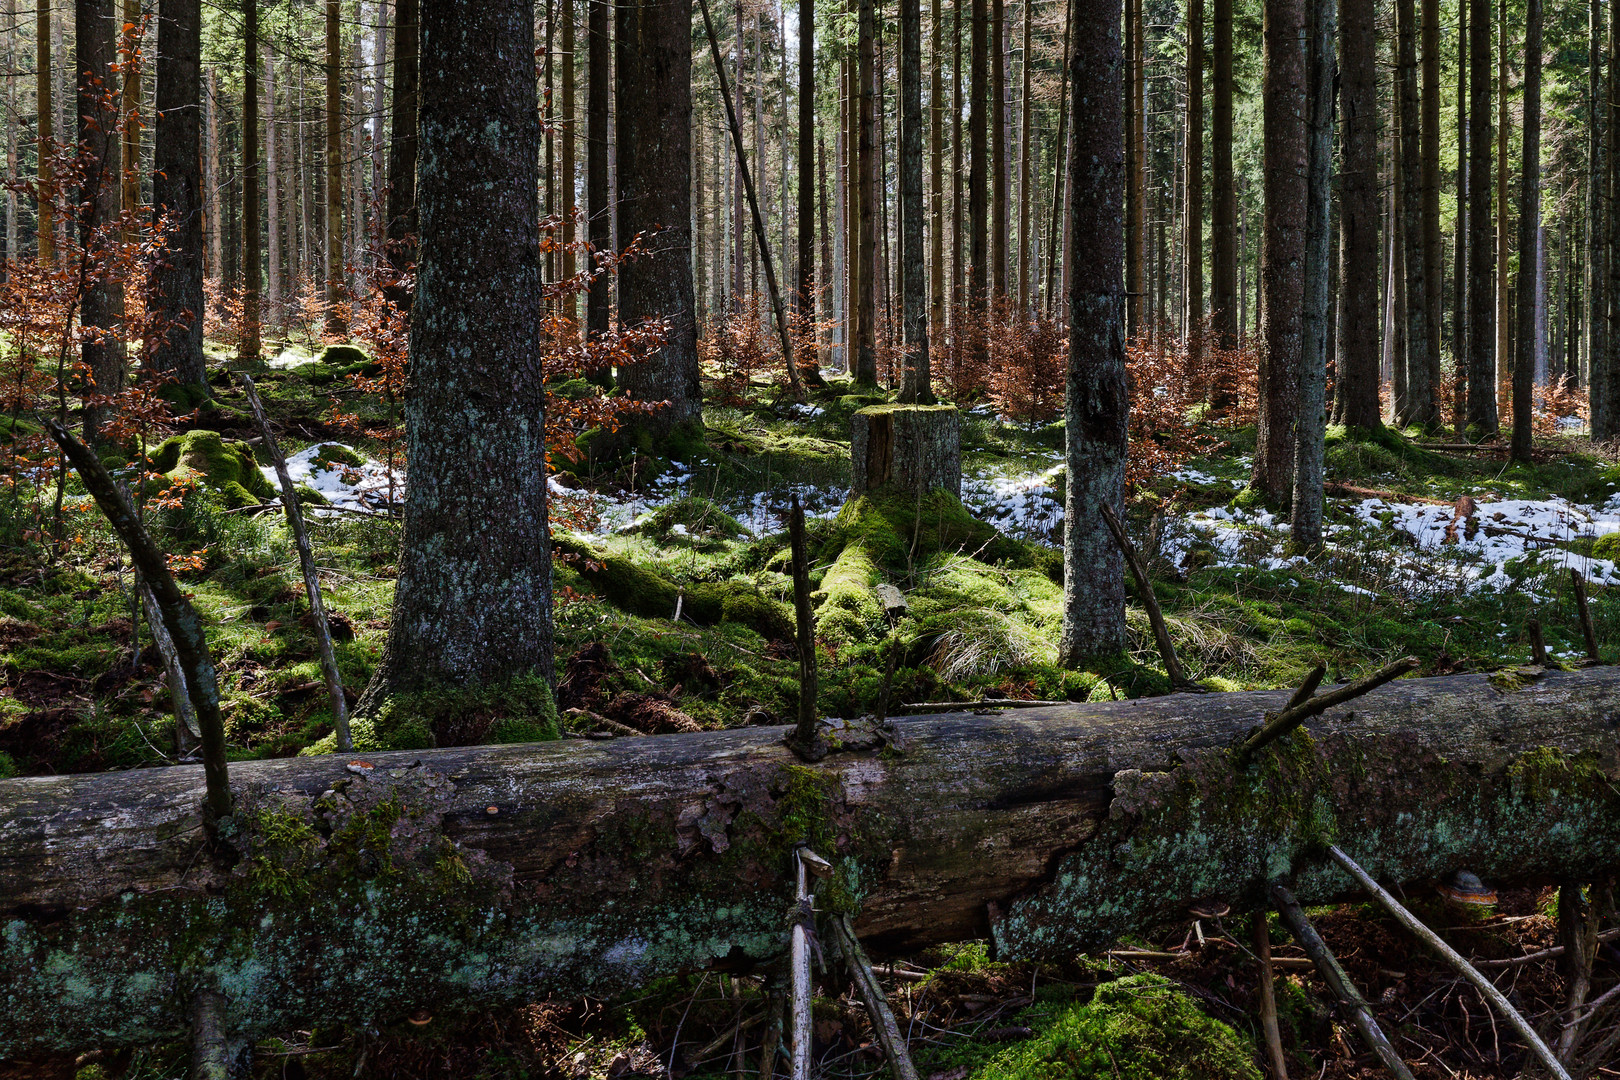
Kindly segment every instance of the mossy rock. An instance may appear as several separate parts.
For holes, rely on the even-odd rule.
[[[319,361],[327,365],[344,366],[369,362],[371,358],[360,348],[351,344],[333,344],[326,347],[319,356]]]
[[[838,549],[858,540],[865,544],[870,558],[887,569],[904,568],[911,560],[925,559],[940,551],[965,551],[987,561],[1011,560],[1022,563],[1029,559],[1025,546],[1000,534],[994,527],[973,517],[955,496],[939,490],[921,497],[871,493],[846,502],[834,522],[833,543]]]
[[[329,505],[329,500],[322,494],[314,488],[306,483],[298,483],[294,488],[297,499],[301,505]]]
[[[333,443],[320,444],[312,462],[325,466],[341,465],[358,468],[366,464],[365,459],[355,451],[341,444]]]
[[[1620,560],[1620,532],[1605,534],[1596,538],[1591,545],[1590,554],[1595,558],[1605,559],[1613,561]]]
[[[574,568],[587,585],[610,603],[624,611],[647,618],[673,619],[678,603],[683,617],[703,626],[729,622],[747,626],[768,640],[789,640],[793,637],[794,618],[786,606],[763,595],[755,585],[746,581],[700,582],[683,585],[624,556],[603,554],[568,538],[558,537],[553,540],[556,551],[575,556]]]
[[[669,503],[657,509],[635,527],[634,531],[647,536],[662,544],[678,543],[700,543],[706,540],[733,539],[747,535],[748,530],[709,499],[699,496],[688,496]]]
[[[973,1075],[976,1080],[1261,1080],[1250,1044],[1227,1025],[1204,1014],[1187,994],[1162,976],[1142,974],[1102,985],[1088,1004],[1071,1006],[1034,1038],[1002,1051]]]
[[[244,442],[224,439],[217,431],[196,429],[164,441],[152,454],[153,469],[172,480],[193,479],[203,486],[220,494],[231,508],[260,504],[276,496],[277,492],[256,463],[251,446]]]
[[[548,741],[558,737],[559,723],[550,685],[538,675],[517,677],[503,684],[421,689],[388,698],[374,714],[351,718],[350,729],[354,750],[366,752],[427,749],[450,746]],[[300,752],[305,756],[336,752],[336,739],[333,733]]]

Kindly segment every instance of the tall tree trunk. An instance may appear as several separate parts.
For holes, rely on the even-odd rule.
[[[55,215],[52,192],[54,182],[53,143],[55,135],[51,45],[52,23],[51,0],[38,0],[36,15],[36,112],[38,198],[36,224],[38,258],[42,264],[53,265],[56,261]]]
[[[1493,435],[1498,429],[1495,376],[1495,329],[1494,282],[1496,259],[1493,245],[1491,80],[1492,75],[1491,0],[1468,0],[1470,11],[1469,73],[1469,255],[1469,304],[1467,356],[1469,365],[1468,422],[1471,437]]]
[[[575,150],[576,119],[575,80],[575,22],[577,15],[575,0],[559,0],[562,97],[559,127],[560,146],[561,228],[561,275],[563,279],[572,279],[576,270],[574,257],[576,201]],[[568,321],[567,336],[571,342],[575,336],[578,308],[575,293],[568,291],[560,298],[562,314]]]
[[[1006,66],[1004,0],[990,0],[991,8],[990,44],[991,54],[991,76],[990,93],[992,190],[991,195],[991,289],[993,298],[999,300],[1008,296],[1008,178],[1006,112],[1006,95],[1007,89]]]
[[[166,258],[153,274],[154,315],[165,331],[149,362],[153,371],[172,373],[189,395],[208,396],[203,349],[203,261],[204,233],[201,166],[201,0],[163,0],[159,9],[156,72],[156,114],[152,186],[155,221],[168,221]]]
[[[1375,0],[1341,0],[1340,52],[1342,159],[1340,182],[1340,278],[1335,391],[1337,420],[1352,428],[1372,430],[1382,427],[1379,368],[1379,189],[1375,11]]]
[[[1586,309],[1584,343],[1588,378],[1589,412],[1593,437],[1603,437],[1609,414],[1606,407],[1607,381],[1592,359],[1606,351],[1606,307],[1607,285],[1605,210],[1607,175],[1605,164],[1605,134],[1608,111],[1603,79],[1603,0],[1590,0],[1589,9],[1587,181],[1585,204],[1585,257],[1583,261],[1583,299]],[[1577,360],[1571,367],[1578,370],[1582,364]]]
[[[991,107],[989,79],[989,17],[986,0],[971,0],[971,22],[969,128],[970,153],[968,207],[966,226],[970,231],[968,303],[975,368],[982,371],[987,363],[987,348],[985,318],[990,282],[989,201],[990,170],[989,123],[987,112]]]
[[[1052,212],[1048,233],[1049,241],[1045,275],[1046,313],[1050,318],[1058,308],[1058,268],[1065,262],[1067,249],[1065,241],[1068,231],[1063,219],[1063,208],[1067,202],[1068,186],[1066,169],[1070,154],[1068,93],[1074,0],[1063,0],[1065,12],[1064,34],[1062,40],[1058,127],[1053,152]]]
[[[75,24],[79,161],[83,171],[77,199],[79,210],[79,242],[86,251],[100,253],[114,239],[107,226],[117,218],[121,199],[117,104],[111,88],[116,57],[112,0],[75,0]],[[125,376],[125,351],[115,332],[123,311],[123,287],[119,280],[88,280],[80,304],[80,328],[100,331],[99,340],[86,335],[80,355],[96,395],[112,395],[122,390]],[[85,442],[96,445],[104,409],[91,403],[84,410]]]
[[[1454,226],[1453,267],[1452,351],[1456,367],[1456,382],[1452,405],[1453,426],[1459,439],[1466,437],[1469,369],[1467,322],[1467,281],[1468,207],[1470,195],[1468,164],[1468,10],[1466,1],[1458,5],[1457,76],[1456,98],[1457,108],[1456,209]]]
[[[1399,130],[1399,165],[1402,181],[1401,211],[1405,273],[1406,371],[1407,392],[1403,408],[1397,414],[1398,427],[1413,424],[1429,428],[1435,421],[1435,404],[1428,357],[1429,335],[1429,311],[1424,240],[1423,172],[1415,0],[1396,0],[1398,52],[1397,75]]]
[[[1124,108],[1126,189],[1124,213],[1125,250],[1126,331],[1128,337],[1134,337],[1144,330],[1145,294],[1144,258],[1146,234],[1145,211],[1144,129],[1142,115],[1144,104],[1142,51],[1142,0],[1124,0],[1125,10]],[[1077,100],[1081,90],[1077,84],[1074,89]]]
[[[1064,607],[1059,659],[1068,667],[1118,652],[1125,643],[1123,560],[1102,516],[1103,509],[1122,513],[1128,406],[1120,296],[1125,172],[1121,102],[1122,82],[1119,6],[1106,0],[1074,0],[1075,35],[1068,61],[1073,89],[1073,140],[1069,176],[1072,203],[1070,249],[1085,256],[1073,259],[1069,297],[1070,332],[1066,385],[1066,524],[1064,542]]]
[[[1430,424],[1438,426],[1443,420],[1446,405],[1442,400],[1441,348],[1443,277],[1443,251],[1440,222],[1439,129],[1440,101],[1440,55],[1439,0],[1421,0],[1421,72],[1422,94],[1420,126],[1423,267],[1425,284],[1425,325],[1427,337],[1425,348],[1430,398]]]
[[[395,268],[402,271],[414,266],[416,259],[417,214],[416,179],[418,151],[418,92],[419,0],[394,0],[394,62],[386,208],[388,257]],[[384,290],[387,298],[403,310],[409,307],[412,294],[399,287],[392,286]]]
[[[952,284],[951,288],[953,356],[960,356],[963,350],[961,319],[968,279],[965,267],[965,254],[967,250],[963,233],[965,223],[964,204],[964,158],[963,117],[965,113],[963,69],[963,9],[967,0],[952,0],[953,15],[952,112],[952,181],[951,264]]]
[[[1308,199],[1305,238],[1303,297],[1303,357],[1301,371],[1300,407],[1291,518],[1291,538],[1298,547],[1313,550],[1321,547],[1324,496],[1325,400],[1330,308],[1331,214],[1335,68],[1336,0],[1310,0],[1308,33],[1309,113],[1308,142]]]
[[[1184,304],[1189,362],[1195,372],[1201,368],[1204,307],[1204,248],[1203,225],[1204,187],[1203,183],[1204,23],[1203,0],[1187,0],[1187,113],[1184,176]]]
[[[282,262],[280,195],[278,172],[278,139],[275,125],[276,86],[273,50],[267,44],[264,50],[265,80],[265,148],[267,267],[264,310],[265,319],[272,328],[282,326],[281,294]]]
[[[1540,144],[1542,44],[1542,0],[1527,0],[1525,27],[1521,174],[1518,212],[1521,264],[1517,278],[1516,352],[1513,370],[1513,419],[1511,443],[1511,459],[1527,464],[1531,462],[1534,377],[1540,338],[1538,312],[1540,273]]]
[[[930,263],[930,342],[935,346],[943,345],[946,339],[945,259],[944,238],[946,227],[944,211],[944,129],[945,103],[942,74],[945,65],[942,49],[942,20],[940,0],[931,0],[930,42],[931,64],[930,105],[931,204]]]
[[[816,317],[815,231],[815,89],[814,0],[799,0],[798,160],[797,165],[798,279],[795,294],[795,311],[806,318],[808,326]],[[937,97],[938,74],[935,70],[935,84]]]
[[[344,302],[345,285],[343,216],[343,159],[341,94],[342,90],[341,22],[340,0],[327,0],[325,7],[325,236],[326,279],[324,300],[326,307],[325,330],[328,334],[343,335],[347,333],[347,323],[338,306]]]
[[[1251,483],[1270,503],[1281,505],[1289,500],[1293,488],[1302,359],[1302,331],[1304,226],[1308,200],[1306,134],[1306,78],[1301,43],[1306,23],[1305,0],[1266,0],[1264,23],[1264,217],[1261,277],[1262,345],[1259,377],[1258,440]]]
[[[142,99],[142,72],[150,61],[144,55],[139,63],[128,62],[141,47],[141,37],[145,22],[141,0],[123,0],[122,19],[127,29],[120,34],[120,62],[124,64],[121,104],[121,160],[124,167],[121,179],[121,210],[133,216],[140,202],[140,118],[144,103]],[[126,241],[134,241],[133,235],[126,235]]]
[[[875,73],[875,14],[872,0],[858,0],[857,32],[858,58],[855,76],[857,109],[857,224],[852,283],[855,288],[854,304],[856,309],[855,369],[856,381],[864,386],[876,386],[878,373],[876,343],[877,296],[879,267],[877,259],[879,201],[882,197],[879,185],[879,162],[876,125]]]
[[[656,360],[627,366],[619,374],[619,384],[633,400],[670,403],[639,426],[658,432],[702,423],[690,254],[691,21],[688,5],[671,0],[627,0],[618,6],[615,30],[615,63],[620,247],[627,246],[637,234],[648,232],[651,254],[622,266],[618,283],[620,323],[628,328],[649,319],[666,319],[670,328]]]
[[[258,84],[259,38],[257,0],[244,0],[243,169],[243,208],[242,212],[243,248],[243,329],[239,355],[245,360],[255,361],[260,358],[262,348],[260,338],[260,297],[262,282],[260,239],[259,131],[258,126],[259,88]]]
[[[1213,98],[1212,103],[1212,180],[1213,184],[1211,254],[1213,328],[1220,343],[1227,348],[1236,345],[1238,335],[1238,257],[1236,220],[1237,216],[1233,164],[1233,0],[1214,0]],[[1349,183],[1350,169],[1347,162],[1344,175]],[[1348,130],[1345,137],[1348,154],[1350,135]],[[1377,124],[1370,114],[1367,123]]]
[[[611,78],[611,0],[586,0],[588,9],[587,159],[587,194],[588,237],[592,251],[605,253],[612,245],[608,182],[608,125]],[[610,275],[603,273],[592,278],[587,298],[587,330],[592,339],[607,334],[611,321],[612,283]],[[610,371],[596,372],[595,380],[605,384],[611,381]]]
[[[216,289],[221,285],[224,260],[224,243],[223,230],[225,217],[221,210],[221,191],[217,72],[210,66],[204,78],[203,101],[204,146],[203,218],[206,238],[204,271],[205,281],[212,281]]]
[[[1603,280],[1595,285],[1603,307],[1593,313],[1603,325],[1601,352],[1594,348],[1591,359],[1591,381],[1595,386],[1601,378],[1603,386],[1601,438],[1612,438],[1620,433],[1620,304],[1615,301],[1620,295],[1620,206],[1616,206],[1616,195],[1620,190],[1620,181],[1616,181],[1616,170],[1620,165],[1620,73],[1620,36],[1615,32],[1620,23],[1620,3],[1611,0],[1609,11],[1609,45],[1606,117],[1597,214],[1591,226],[1594,235],[1595,263],[1605,271]],[[1594,435],[1598,434],[1599,425],[1593,424]],[[1595,344],[1598,336],[1595,330],[1592,337]]]
[[[534,75],[534,25],[528,0],[437,0],[421,10],[422,97],[420,210],[422,303],[412,312],[411,389],[405,408],[408,454],[412,464],[393,613],[384,655],[358,711],[375,713],[392,697],[444,687],[487,687],[552,672],[551,575],[544,434],[544,372],[533,343],[534,315],[541,303],[538,209],[539,116]],[[490,507],[501,507],[499,527],[491,528]],[[689,52],[691,36],[683,31],[678,42]]]
[[[1507,50],[1508,36],[1506,0],[1499,0],[1498,12],[1497,91],[1497,199],[1498,215],[1496,219],[1496,360],[1495,383],[1498,413],[1506,412],[1511,416],[1511,381],[1512,349],[1509,270],[1510,260],[1509,168],[1508,54]]]
[[[924,273],[924,191],[923,187],[921,70],[922,52],[920,0],[899,0],[900,12],[900,194],[901,264],[906,268],[902,287],[904,362],[900,401],[929,404],[934,402],[931,380],[927,309],[927,282]]]
[[[1019,151],[1017,271],[1019,318],[1028,318],[1030,310],[1031,211],[1034,201],[1030,187],[1032,172],[1031,120],[1032,108],[1031,84],[1032,76],[1032,31],[1033,3],[1029,0],[1022,0],[1023,30],[1021,69],[1021,97]]]

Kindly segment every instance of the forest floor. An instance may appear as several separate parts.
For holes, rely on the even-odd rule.
[[[559,737],[787,723],[797,697],[784,527],[792,494],[807,507],[820,635],[821,709],[828,716],[987,697],[1085,700],[1166,692],[1168,684],[1132,586],[1129,654],[1081,673],[1060,669],[1062,428],[1009,425],[983,406],[963,412],[963,503],[847,502],[851,414],[881,400],[837,378],[800,405],[761,385],[743,407],[707,410],[703,437],[606,462],[561,460],[554,480]],[[1188,674],[1216,689],[1294,687],[1320,661],[1340,680],[1410,654],[1432,675],[1524,664],[1538,619],[1555,663],[1585,657],[1569,570],[1591,582],[1591,617],[1608,663],[1619,628],[1620,472],[1613,450],[1574,436],[1540,440],[1533,466],[1510,465],[1496,450],[1425,446],[1415,433],[1329,434],[1327,548],[1309,558],[1290,549],[1285,518],[1245,498],[1254,429],[1208,427],[1216,448],[1135,490],[1127,517]],[[925,1075],[941,1080],[1010,1080],[1015,1077],[1257,1077],[1256,974],[1247,923],[1190,920],[1118,953],[1052,966],[994,963],[976,943],[892,961],[891,998]],[[94,508],[70,481],[58,523],[46,484],[33,501],[16,485],[0,509],[0,776],[140,768],[173,762],[173,726],[162,665],[140,625],[128,566]],[[234,759],[330,750],[331,722],[297,560],[240,387],[220,377],[216,401],[154,455],[159,469],[191,492],[146,512],[210,628]],[[361,1057],[373,1076],[723,1076],[755,1071],[768,1009],[760,979],[698,976],[660,981],[634,1000],[541,1003],[497,1015],[438,1017],[371,1032],[303,1031],[260,1049],[262,1076],[352,1076]],[[349,384],[351,370],[288,348],[256,377],[306,500],[346,688],[363,690],[386,639],[405,476],[390,468],[398,408]],[[1517,1076],[1521,1053],[1469,991],[1371,908],[1318,911],[1325,934],[1421,1078]],[[1373,1076],[1373,1062],[1330,1014],[1325,986],[1292,958],[1279,979],[1284,1038],[1299,1076]],[[1431,918],[1467,954],[1507,959],[1557,943],[1549,892],[1506,892],[1493,910],[1432,907]],[[831,975],[817,1004],[816,1045],[826,1076],[873,1076],[883,1067],[862,1009]],[[1501,982],[1535,1018],[1549,1019],[1563,1003],[1555,961],[1501,967]],[[81,1062],[81,1078],[178,1076],[181,1047],[154,1047]],[[462,739],[466,733],[356,724],[359,749],[412,748]],[[881,580],[899,587],[909,607],[894,626],[871,590]],[[1620,953],[1605,945],[1598,990],[1620,975]]]

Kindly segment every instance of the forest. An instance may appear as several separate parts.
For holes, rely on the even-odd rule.
[[[329,0],[3,0],[4,227],[0,277],[0,1080],[442,1077],[983,1080],[1607,1077],[1620,1063],[1620,4],[1503,0],[333,0]]]

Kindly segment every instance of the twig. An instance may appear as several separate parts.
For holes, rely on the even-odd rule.
[[[1322,663],[1318,663],[1309,674],[1305,680],[1290,699],[1284,710],[1297,708],[1311,699],[1320,685],[1326,671],[1326,666]]]
[[[1414,656],[1397,661],[1364,678],[1270,715],[1261,730],[1248,738],[1237,751],[1238,764],[1246,764],[1261,749],[1292,731],[1306,720],[1336,706],[1360,696],[1416,668],[1420,663]]]
[[[311,611],[323,674],[331,703],[338,752],[350,752],[352,746],[346,702],[319,582],[318,572],[296,493],[284,456],[270,427],[252,378],[245,372],[239,372],[249,404],[263,434],[264,445],[270,456],[279,481],[286,518],[294,536]]]
[[[175,747],[178,756],[185,757],[200,741],[200,730],[183,669],[176,649],[156,600],[143,579],[138,586],[139,595],[154,642],[164,662],[176,720]]]
[[[792,1080],[809,1080],[811,1046],[811,994],[808,920],[812,917],[810,909],[811,899],[806,861],[796,853],[794,859],[796,875],[795,908],[790,940],[792,1044],[791,1073]]]
[[[1475,960],[1471,961],[1476,967],[1511,967],[1563,956],[1566,946],[1558,945],[1512,958]],[[1620,929],[1612,929],[1599,933],[1596,941],[1605,942],[1620,938]]]
[[[1327,850],[1331,858],[1389,911],[1393,917],[1427,945],[1474,986],[1519,1033],[1539,1061],[1559,1080],[1569,1080],[1569,1074],[1528,1022],[1507,1000],[1496,987],[1435,933],[1414,916],[1345,853],[1336,846],[1330,845]]]
[[[1316,965],[1319,974],[1339,998],[1364,1042],[1396,1076],[1404,1080],[1413,1080],[1411,1072],[1379,1027],[1371,1009],[1350,980],[1289,890],[1280,885],[1273,885],[1272,894],[1284,922]]]
[[[1598,645],[1594,626],[1588,604],[1585,579],[1579,570],[1572,566],[1570,573],[1576,599],[1579,619],[1587,650],[1587,660],[1594,662],[1599,662]]]
[[[848,915],[839,915],[833,922],[833,929],[847,966],[867,1007],[872,1024],[895,1080],[918,1080],[918,1076],[887,1000],[855,935]]]
[[[1189,679],[1176,656],[1163,615],[1146,572],[1131,544],[1122,524],[1110,505],[1105,502],[1100,505],[1101,515],[1123,554],[1138,588],[1154,634],[1158,650],[1165,665],[1172,689],[1193,692],[1207,692],[1205,688]]]
[[[1270,948],[1268,919],[1264,911],[1255,911],[1251,917],[1255,953],[1260,965],[1261,1015],[1263,1029],[1274,1080],[1288,1080],[1288,1073],[1279,1031],[1275,999],[1273,969]]]

